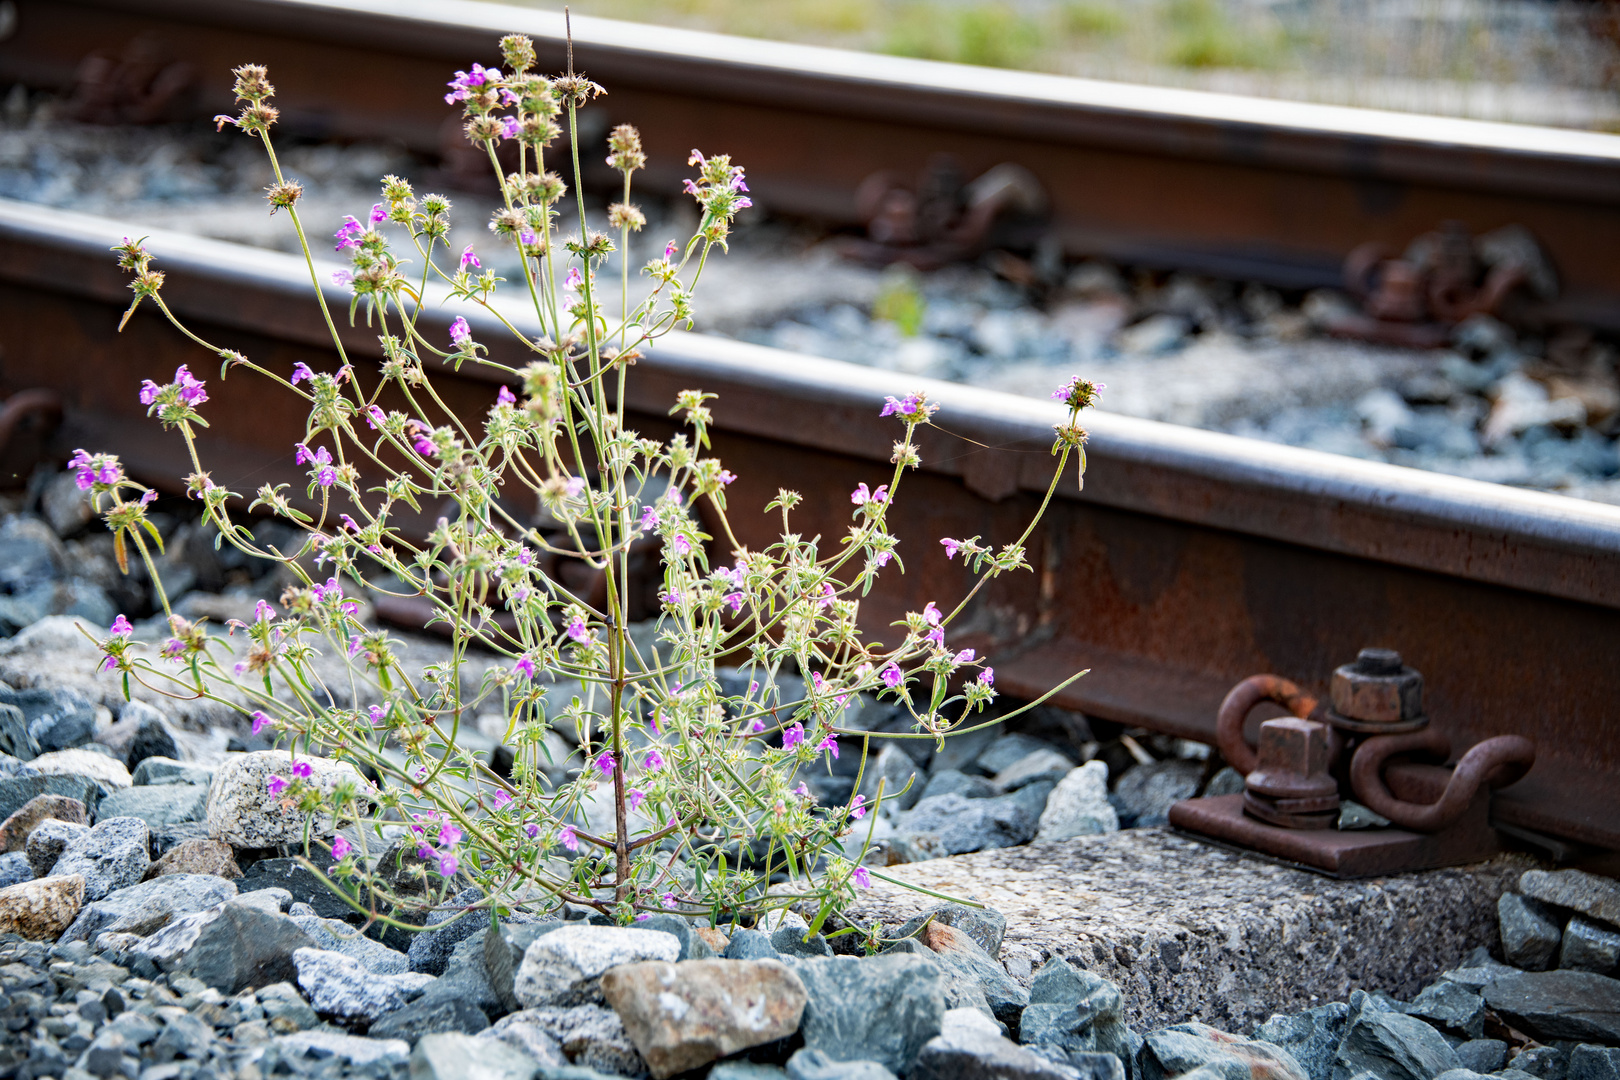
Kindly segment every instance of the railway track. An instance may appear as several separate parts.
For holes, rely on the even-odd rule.
[[[1083,492],[1066,483],[1030,547],[1035,573],[1000,579],[980,597],[962,632],[991,656],[1004,692],[1034,698],[1077,668],[1092,669],[1056,702],[1103,719],[1212,743],[1222,695],[1247,675],[1272,671],[1321,694],[1333,669],[1368,644],[1397,648],[1426,675],[1429,714],[1461,747],[1497,734],[1528,734],[1539,747],[1536,769],[1494,798],[1494,821],[1568,851],[1620,849],[1620,509],[1101,413],[1091,418],[1090,468]],[[997,544],[1017,536],[1044,488],[1055,405],[677,332],[636,366],[627,404],[639,430],[662,433],[676,391],[694,386],[716,393],[714,450],[742,476],[731,489],[733,507],[762,506],[782,486],[807,495],[797,523],[806,533],[842,531],[850,489],[888,469],[888,435],[873,422],[884,395],[925,386],[945,407],[921,445],[924,463],[899,532],[911,573],[885,582],[862,606],[872,632],[952,588],[962,570],[944,559],[937,537],[980,535]],[[123,231],[113,222],[0,200],[0,392],[43,389],[60,394],[66,418],[60,444],[118,451],[136,477],[176,492],[188,467],[178,440],[162,437],[135,397],[141,379],[184,363],[211,371],[214,359],[144,310],[114,333],[129,293],[107,248]],[[159,234],[149,244],[168,276],[164,296],[183,319],[272,367],[337,367],[301,259],[193,237]],[[238,378],[211,383],[203,453],[217,481],[240,491],[287,480],[300,487],[291,451],[304,422],[295,407]],[[459,411],[483,412],[497,389],[479,369],[435,376],[447,403]],[[771,542],[770,517],[736,513],[740,541],[755,547]],[[375,357],[378,344],[363,326],[345,330],[351,357]],[[423,316],[444,332],[451,314],[442,308]]]
[[[580,65],[613,90],[600,106],[604,125],[632,120],[642,127],[651,159],[643,183],[675,193],[688,147],[702,146],[746,162],[756,199],[773,210],[853,223],[861,181],[881,170],[911,178],[939,151],[952,153],[968,177],[1004,161],[1024,166],[1044,188],[1050,210],[1040,229],[1073,253],[1299,288],[1339,284],[1345,256],[1362,243],[1378,241],[1396,251],[1443,221],[1458,221],[1476,234],[1513,223],[1527,227],[1550,255],[1563,282],[1560,296],[1536,317],[1620,329],[1620,137],[1322,106],[980,69],[580,18],[574,34]],[[144,58],[134,65],[188,64],[191,87],[172,104],[200,117],[229,110],[229,68],[250,58],[275,72],[283,131],[327,138],[393,139],[429,155],[456,141],[454,116],[439,97],[447,71],[493,54],[495,34],[520,30],[537,40],[542,67],[562,65],[561,15],[459,0],[15,0],[15,30],[0,46],[0,80],[63,91],[73,86],[87,55]]]

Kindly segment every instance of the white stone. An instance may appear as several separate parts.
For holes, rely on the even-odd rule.
[[[1118,831],[1118,815],[1107,799],[1108,768],[1101,760],[1094,760],[1070,771],[1051,792],[1041,817],[1036,839],[1041,841],[1070,839],[1074,837]]]
[[[209,835],[239,848],[260,848],[303,842],[306,814],[297,810],[289,797],[270,795],[267,784],[273,775],[292,781],[292,755],[280,749],[241,754],[219,766],[209,790],[206,819]],[[308,782],[327,794],[346,781],[363,796],[374,794],[374,789],[351,764],[321,758],[301,757],[313,770]],[[336,824],[330,810],[317,811],[311,824],[314,836],[329,837],[336,832]]]
[[[76,748],[71,748],[40,755],[28,762],[38,773],[56,775],[78,775],[90,777],[108,791],[132,787],[132,777],[122,762],[98,751]]]
[[[601,1002],[600,975],[615,966],[649,960],[676,961],[680,952],[680,942],[673,934],[629,928],[571,925],[537,938],[526,951],[514,983],[514,996],[526,1008]]]
[[[386,975],[377,974],[350,957],[331,951],[305,947],[293,951],[293,959],[298,971],[298,982],[316,1011],[345,1018],[373,1021],[419,997],[435,980],[433,976],[414,972]]]

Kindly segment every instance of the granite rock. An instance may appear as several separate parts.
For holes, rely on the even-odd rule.
[[[1166,824],[1169,807],[1175,802],[1192,797],[1202,777],[1203,766],[1200,762],[1177,759],[1169,759],[1136,766],[1125,771],[1115,785],[1114,794],[1135,817],[1135,827],[1162,826]]]
[[[328,1030],[309,1030],[277,1037],[272,1043],[278,1060],[286,1062],[309,1062],[306,1067],[296,1071],[308,1073],[320,1068],[323,1062],[334,1058],[353,1069],[372,1071],[373,1075],[390,1076],[392,1067],[404,1065],[412,1051],[409,1045],[400,1040],[371,1039]],[[264,1070],[268,1074],[275,1072],[273,1068]]]
[[[34,872],[25,852],[18,851],[0,855],[0,888],[32,880],[37,876]]]
[[[333,836],[338,824],[327,809],[308,814],[298,811],[288,798],[271,796],[266,786],[271,776],[291,777],[292,758],[287,751],[268,750],[244,753],[223,764],[216,772],[207,796],[206,819],[210,835],[237,848],[264,848],[284,844],[303,844],[307,817],[312,836],[323,838]],[[350,764],[321,758],[304,758],[314,771],[307,782],[328,793],[344,782],[352,783],[362,795],[373,788]]]
[[[987,778],[951,769],[933,772],[920,794],[920,799],[953,794],[972,799],[992,798],[1003,793]]]
[[[490,1022],[483,1010],[460,997],[445,997],[428,1001],[420,999],[386,1014],[368,1029],[368,1035],[375,1038],[398,1038],[414,1044],[425,1036],[444,1033],[457,1033],[475,1035],[490,1027]]]
[[[420,996],[433,980],[432,976],[411,972],[388,976],[375,974],[352,958],[339,953],[302,946],[291,953],[297,973],[297,983],[318,1013],[371,1023]]]
[[[442,908],[430,913],[424,925],[441,929],[427,929],[415,935],[410,943],[408,955],[411,970],[437,976],[443,974],[452,952],[458,944],[489,925],[487,913],[481,910],[467,910],[484,900],[484,893],[474,886],[460,892]]]
[[[323,918],[344,919],[354,917],[354,910],[295,858],[271,858],[257,860],[249,865],[238,882],[239,890],[245,893],[268,888],[284,889],[291,894],[295,902],[309,904],[316,914]]]
[[[313,1008],[292,984],[279,981],[257,989],[255,999],[264,1013],[272,1031],[280,1034],[306,1030],[317,1027],[319,1020]]]
[[[88,824],[86,805],[78,799],[56,794],[44,794],[32,799],[0,823],[0,852],[24,852],[29,834],[45,820],[55,820],[84,825]]]
[[[23,761],[33,758],[39,753],[39,747],[29,735],[27,720],[22,710],[13,705],[0,702],[0,752],[13,759]]]
[[[1035,836],[1039,814],[1030,810],[1016,794],[983,799],[969,799],[961,794],[924,797],[913,809],[897,816],[896,827],[902,838],[919,840],[948,854],[959,854],[1023,844]]]
[[[908,1071],[923,1045],[938,1034],[945,1007],[941,973],[933,961],[897,952],[866,959],[837,957],[796,962],[794,969],[806,988],[807,1001],[801,1025],[806,1050],[820,1050],[836,1061],[871,1060],[901,1075]]]
[[[732,935],[722,955],[724,959],[750,960],[777,959],[780,955],[775,948],[769,935],[755,929],[741,929]]]
[[[904,750],[890,743],[883,746],[871,760],[867,767],[858,793],[863,796],[868,806],[875,805],[879,795],[880,783],[882,790],[882,812],[888,814],[912,808],[922,796],[927,777]]]
[[[1042,748],[1024,756],[993,775],[993,783],[1004,791],[1013,792],[1036,782],[1049,782],[1055,784],[1067,776],[1073,767],[1073,762],[1065,755],[1053,749]]]
[[[70,748],[42,754],[29,762],[30,767],[42,775],[84,776],[95,780],[104,795],[131,786],[132,778],[122,762],[97,749],[83,748]]]
[[[8,817],[39,796],[50,794],[74,799],[84,805],[93,813],[101,796],[101,786],[90,776],[36,773],[30,765],[26,773],[19,771],[0,779],[0,813]]]
[[[1620,965],[1620,933],[1580,916],[1572,916],[1564,931],[1558,955],[1557,966],[1562,969],[1587,971],[1611,976]]]
[[[966,934],[993,958],[999,957],[1007,927],[1007,919],[1002,913],[990,907],[976,907],[958,903],[945,903],[930,906],[900,926],[894,936],[898,938],[914,937],[928,925],[936,923],[955,928]]]
[[[615,966],[649,960],[674,961],[681,951],[679,941],[670,934],[627,928],[570,924],[536,939],[528,947],[514,981],[514,997],[527,1008],[595,1003],[601,1001],[600,976]]]
[[[1480,1038],[1468,1040],[1453,1047],[1463,1068],[1477,1073],[1486,1074],[1493,1073],[1501,1069],[1506,1063],[1507,1045],[1503,1040]]]
[[[542,1036],[552,1040],[571,1064],[614,1075],[639,1076],[646,1074],[647,1069],[616,1012],[600,1005],[589,1004],[565,1008],[526,1009],[504,1018],[480,1037],[493,1038],[522,1045],[540,1057],[530,1046],[543,1046]]]
[[[795,1052],[787,1062],[785,1072],[789,1080],[895,1080],[895,1073],[879,1062],[868,1060],[842,1060],[832,1057],[823,1050],[806,1047]]]
[[[891,867],[886,873],[899,881],[948,895],[969,896],[1007,915],[1006,939],[998,956],[1011,976],[1025,986],[1049,957],[1064,956],[1121,987],[1128,1022],[1149,1030],[1194,1018],[1226,1031],[1248,1031],[1275,1012],[1300,1012],[1327,1001],[1345,1001],[1353,988],[1382,989],[1408,999],[1478,948],[1496,941],[1496,901],[1531,861],[1507,855],[1476,865],[1364,880],[1329,880],[1156,829],[1132,830]],[[849,923],[882,923],[884,937],[938,901],[907,888],[877,879],[844,913]]]
[[[1348,1080],[1367,1070],[1384,1080],[1429,1080],[1443,1072],[1460,1067],[1460,1062],[1452,1048],[1433,1027],[1415,1018],[1386,1010],[1383,1004],[1358,991],[1351,997],[1351,1013],[1344,1038],[1336,1054],[1333,1074],[1334,1080]]]
[[[780,962],[708,959],[671,963],[655,961],[620,966],[605,973],[600,980],[603,996],[619,1015],[627,1033],[657,1080],[696,1068],[745,1049],[784,1038],[797,1031],[806,1002],[806,991],[799,978]]]
[[[0,691],[0,703],[18,708],[22,713],[28,728],[28,735],[40,754],[80,747],[94,738],[96,724],[94,705],[83,695],[69,688],[45,689],[29,688],[25,689]]]
[[[100,817],[125,816],[135,817],[147,822],[149,829],[167,826],[178,822],[202,820],[206,809],[208,789],[200,785],[186,784],[166,784],[162,785],[135,786],[117,791],[103,798],[98,808]]]
[[[528,946],[540,935],[565,925],[560,919],[552,918],[538,919],[526,916],[515,917],[509,916],[500,920],[497,930],[484,936],[481,947],[485,976],[497,999],[508,1013],[522,1008],[513,990],[516,975]]]
[[[1207,1066],[1239,1080],[1306,1080],[1305,1068],[1285,1050],[1267,1042],[1243,1039],[1195,1021],[1149,1032],[1137,1057],[1142,1080],[1167,1080]]]
[[[1289,1052],[1301,1066],[1309,1080],[1331,1080],[1335,1055],[1348,1023],[1350,1008],[1345,1002],[1333,1002],[1295,1015],[1277,1014],[1255,1029],[1254,1038],[1279,1046]]]
[[[1484,999],[1481,995],[1454,981],[1442,980],[1424,989],[1405,1010],[1408,1015],[1415,1016],[1456,1035],[1468,1038],[1480,1038],[1483,1034],[1485,1019]]]
[[[638,929],[670,933],[677,938],[682,947],[676,961],[714,958],[717,954],[686,919],[672,913],[654,913],[635,922]]]
[[[1119,825],[1117,813],[1107,799],[1108,768],[1100,759],[1067,771],[1049,796],[1040,818],[1036,840],[1064,840],[1076,837],[1118,831]]]
[[[1029,1003],[1020,1020],[1019,1041],[1026,1045],[1055,1048],[1065,1054],[1077,1051],[1111,1053],[1127,1061],[1133,1057],[1131,1037],[1124,1020],[1124,1000],[1118,986],[1094,972],[1081,969],[1060,958],[1054,958],[1037,972],[1029,990]]]
[[[1545,1041],[1559,1039],[1620,1045],[1620,981],[1589,972],[1569,971],[1517,972],[1499,976],[1485,988],[1485,1002],[1514,1026]]]
[[[379,975],[394,975],[410,970],[406,955],[358,932],[355,927],[337,920],[326,919],[313,915],[289,915],[288,917],[308,935],[317,949],[339,953],[357,961],[368,970]],[[261,895],[260,891],[244,895],[250,897]]]
[[[0,889],[0,933],[13,933],[30,940],[55,941],[77,916],[85,894],[85,881],[81,875],[45,877]]]
[[[1576,1045],[1570,1054],[1566,1080],[1620,1080],[1620,1047],[1605,1047],[1588,1044]]]
[[[1519,891],[1530,898],[1574,911],[1613,928],[1620,929],[1620,881],[1577,870],[1570,869],[1554,871],[1529,870],[1519,880]]]
[[[537,1062],[527,1054],[503,1042],[495,1040],[480,1040],[459,1031],[425,1035],[413,1050],[409,1062],[409,1080],[530,1080],[535,1074]]]
[[[965,931],[936,920],[923,927],[916,939],[934,953],[938,962],[959,976],[970,979],[979,986],[992,1013],[1001,1023],[1013,1026],[1030,1000],[1028,992],[1008,976],[1004,968]]]
[[[207,766],[163,756],[148,756],[133,767],[132,781],[135,786],[148,786],[179,783],[210,786],[216,770]]]
[[[511,1011],[497,994],[486,971],[483,954],[488,931],[486,926],[476,934],[463,940],[452,952],[444,974],[438,977],[427,989],[417,1003],[425,1006],[454,998],[480,1009],[492,1020],[500,1017]]]
[[[226,903],[218,916],[203,926],[194,943],[176,962],[173,970],[190,975],[226,994],[234,994],[246,988],[296,981],[299,973],[292,956],[298,949],[312,947],[310,937],[287,916],[275,915],[244,905]]]
[[[235,861],[233,848],[221,841],[200,838],[185,841],[168,850],[150,866],[145,876],[147,880],[172,874],[197,874],[212,875],[234,880],[242,877],[242,872]]]
[[[569,1068],[569,1060],[564,1054],[558,1041],[541,1026],[529,1013],[518,1011],[507,1015],[479,1033],[479,1039],[497,1039],[526,1053],[544,1068]]]
[[[237,891],[232,883],[220,877],[206,875],[174,874],[123,888],[99,900],[87,903],[63,936],[63,943],[82,940],[92,942],[103,932],[131,933],[144,936],[162,928],[177,917],[210,909],[234,897]]]
[[[148,853],[149,828],[143,820],[133,817],[104,817],[86,833],[73,839],[58,858],[51,872],[63,875],[80,874],[86,879],[86,899],[97,901],[115,891],[140,882],[152,862]]]
[[[179,758],[181,752],[174,732],[165,718],[156,710],[137,702],[131,702],[120,719],[121,723],[136,722],[137,726],[125,749],[124,762],[132,771],[145,761],[154,758],[173,760]]]
[[[36,877],[48,876],[61,856],[74,841],[90,832],[89,826],[57,819],[46,819],[32,829],[23,853]]]
[[[996,1027],[971,1010],[949,1010],[943,1017],[940,1034],[924,1045],[907,1080],[1079,1080],[1079,1073],[1071,1067],[1059,1064],[1019,1046],[1001,1035]]]
[[[1559,948],[1561,930],[1557,910],[1539,901],[1511,893],[1505,893],[1498,899],[1498,913],[1503,953],[1510,964],[1521,969],[1537,971],[1546,969]]]
[[[1523,1047],[1509,1059],[1508,1070],[1518,1071],[1543,1080],[1564,1080],[1567,1067],[1567,1056],[1560,1047],[1543,1045]]]

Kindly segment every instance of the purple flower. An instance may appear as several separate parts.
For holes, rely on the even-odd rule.
[[[941,538],[940,543],[945,549],[948,559],[954,559],[955,555],[962,546],[962,541],[950,538]]]
[[[492,806],[493,810],[498,811],[502,809],[512,801],[512,795],[503,788],[497,789],[492,798]]]
[[[981,672],[978,681],[987,687],[994,687],[994,669],[990,667],[985,667]]]
[[[666,246],[664,253],[664,260],[667,262],[672,260],[678,250],[676,242],[672,240]]]
[[[655,528],[660,524],[660,518],[656,510],[652,505],[644,506],[638,525],[638,529],[644,531]]]
[[[345,217],[343,222],[334,234],[336,240],[335,251],[341,251],[347,248],[357,248],[359,244],[359,237],[365,233],[366,229],[360,222],[351,215]]]
[[[160,650],[161,655],[167,659],[176,661],[180,659],[185,650],[185,644],[178,639],[171,637],[165,641]]]
[[[563,287],[565,291],[573,292],[578,290],[584,283],[584,279],[577,267],[571,267],[566,275]]]
[[[885,398],[886,403],[880,413],[880,417],[886,417],[892,415],[899,415],[904,416],[916,413],[922,404],[919,396],[915,394],[909,394],[901,398],[897,399],[891,396]]]
[[[821,591],[817,597],[817,603],[818,607],[824,610],[830,607],[836,599],[837,594],[835,588],[830,584],[824,584]]]
[[[497,404],[510,406],[516,404],[516,398],[509,387],[503,385],[498,389]]]
[[[722,469],[717,477],[718,482],[723,486],[728,486],[736,480],[737,476],[728,470]]]
[[[733,614],[739,614],[745,598],[745,594],[741,591],[737,591],[726,594],[723,598],[723,602],[729,607]]]
[[[464,317],[457,316],[450,325],[449,333],[452,343],[458,347],[464,347],[471,341],[471,333],[470,328]]]
[[[380,725],[385,721],[386,713],[384,706],[377,704],[373,704],[368,707],[368,718],[373,725]]]
[[[672,541],[672,547],[675,554],[683,556],[689,554],[691,550],[691,541],[683,534],[676,534]]]
[[[857,794],[849,805],[848,812],[851,817],[857,819],[863,818],[867,811],[864,805],[865,800],[863,795]]]
[[[360,635],[352,635],[347,650],[348,657],[352,659],[359,653],[362,645],[362,639]]]
[[[194,378],[189,371],[187,366],[183,365],[176,370],[174,381],[179,389],[179,396],[182,402],[188,406],[200,405],[209,399],[204,388],[205,383]]]
[[[859,887],[865,889],[871,888],[871,877],[868,869],[864,866],[860,865],[856,865],[852,873],[852,878]]]
[[[643,767],[648,770],[655,770],[660,768],[665,764],[665,760],[657,749],[652,749],[644,756],[643,763]]]
[[[269,778],[266,785],[269,795],[273,797],[279,797],[285,790],[288,786],[288,781],[279,775],[274,775]]]
[[[749,190],[744,180],[744,174],[742,169],[738,168],[734,172],[728,186],[733,191],[747,192]]]
[[[152,405],[162,389],[152,380],[148,379],[143,382],[139,395],[139,400],[144,405]]]
[[[306,761],[301,761],[293,765],[292,770],[294,776],[300,779],[308,779],[312,774],[312,767],[310,763]]]
[[[688,161],[688,166],[702,167],[706,165],[706,160],[704,156],[697,148],[691,150]]]
[[[313,380],[315,376],[312,370],[304,362],[297,362],[294,367],[290,382],[293,385],[297,385],[301,381],[306,380]]]
[[[640,805],[643,803],[647,796],[646,792],[636,788],[629,788],[626,793],[626,800],[631,811],[638,810]]]
[[[502,125],[502,137],[509,139],[514,139],[521,133],[522,129],[521,123],[516,116],[507,116],[499,119]]]
[[[275,612],[273,608],[267,601],[261,599],[256,602],[255,609],[255,622],[260,623],[270,621],[275,618]]]
[[[928,641],[941,648],[944,648],[944,630],[942,626],[935,626],[924,636],[924,640]]]
[[[336,836],[333,841],[331,847],[331,852],[334,860],[340,861],[348,856],[351,851],[351,845],[343,836]]]
[[[251,714],[252,722],[252,734],[257,737],[266,726],[272,727],[276,726],[274,721],[263,711],[255,711]]]
[[[858,506],[868,504],[881,505],[886,502],[888,485],[881,485],[874,491],[868,491],[867,483],[861,482],[851,494],[851,503]]]
[[[464,271],[469,270],[481,269],[481,264],[474,250],[473,246],[469,244],[464,250],[460,258],[460,269]]]
[[[878,568],[884,568],[893,557],[893,551],[879,551],[874,554],[872,558],[872,564]]]
[[[589,633],[583,617],[576,614],[569,623],[565,631],[568,637],[579,643],[586,643],[589,639]]]
[[[678,907],[678,900],[672,892],[662,894],[661,899],[662,906],[667,910],[676,910]]]
[[[892,689],[899,687],[903,680],[903,674],[897,665],[892,661],[879,671],[880,678],[887,688]]]
[[[576,497],[583,493],[586,487],[586,482],[584,478],[580,477],[571,477],[565,484],[565,490],[568,496],[572,497]]]
[[[533,660],[531,656],[526,654],[517,661],[512,670],[514,674],[521,674],[531,680],[535,678],[535,668]]]
[[[792,749],[804,741],[805,733],[802,723],[794,723],[783,730],[782,738],[784,751]]]
[[[525,834],[531,839],[536,839],[540,831],[540,826],[536,823],[531,822],[524,827]]]
[[[369,221],[374,224],[384,222],[388,217],[388,211],[381,202],[373,205],[369,213]]]
[[[454,876],[459,868],[459,861],[455,855],[445,851],[437,856],[437,871],[443,877],[448,878]]]
[[[368,426],[376,431],[385,420],[385,414],[379,405],[371,405],[366,410],[365,414]]]
[[[110,633],[113,635],[128,635],[133,633],[133,627],[125,615],[119,613],[113,621],[110,627]]]
[[[742,197],[734,200],[731,204],[732,210],[739,210],[748,208],[753,205],[751,199],[746,197]]]
[[[447,848],[452,847],[460,841],[464,835],[461,829],[453,824],[447,823],[442,825],[438,835],[438,842],[441,847]]]
[[[353,281],[353,275],[351,271],[339,269],[333,272],[331,276],[333,281],[336,285],[344,287],[352,285]]]
[[[575,829],[571,824],[563,828],[558,834],[558,841],[566,850],[577,852],[580,846]]]
[[[303,443],[295,443],[295,465],[301,465],[315,461],[315,454]]]
[[[839,749],[835,735],[829,734],[817,744],[816,748],[818,752],[828,752],[836,760],[839,756]]]
[[[596,770],[605,776],[611,775],[616,767],[616,759],[611,751],[605,750],[594,760],[593,765]]]
[[[954,656],[953,663],[957,664],[961,664],[973,661],[976,657],[976,653],[974,649],[969,648],[961,651]]]
[[[927,625],[938,627],[942,619],[942,614],[939,610],[934,602],[930,601],[926,606],[922,614],[923,618]]]

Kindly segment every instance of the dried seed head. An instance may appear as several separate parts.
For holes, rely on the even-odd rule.
[[[508,67],[518,74],[524,73],[533,67],[536,58],[532,40],[527,35],[513,34],[501,38],[500,45],[502,55]]]
[[[621,229],[626,227],[638,232],[646,223],[645,215],[638,207],[628,204],[616,203],[611,205],[608,210],[608,220],[611,227]]]
[[[273,184],[266,188],[267,198],[272,207],[271,212],[272,217],[279,209],[290,209],[296,204],[303,194],[303,190],[300,184],[294,180],[281,183]]]
[[[527,228],[527,222],[521,211],[514,208],[505,208],[494,213],[489,224],[491,231],[502,236],[511,237],[516,235]]]
[[[521,142],[533,146],[550,146],[561,133],[561,129],[554,119],[539,115],[529,115],[523,119],[518,137]]]
[[[503,123],[499,118],[485,115],[476,117],[468,121],[465,127],[465,132],[469,141],[479,144],[500,138],[503,132]]]
[[[582,106],[595,97],[606,94],[606,89],[579,74],[569,74],[557,78],[553,84],[561,101],[574,106]]]
[[[608,144],[611,152],[607,159],[607,164],[619,171],[628,174],[644,167],[646,160],[638,130],[630,125],[617,125],[608,137]]]
[[[237,100],[258,104],[274,94],[274,87],[267,81],[267,69],[263,65],[249,64],[232,69],[235,79],[234,90]]]

